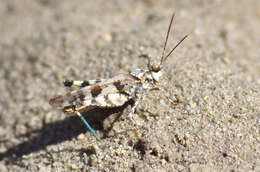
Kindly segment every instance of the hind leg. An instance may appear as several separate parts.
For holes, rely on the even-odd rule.
[[[93,128],[92,130],[92,128],[86,120],[80,113],[81,112],[76,111],[75,113],[78,115],[88,128],[97,139],[99,139],[99,137],[94,130]]]
[[[87,86],[96,84],[101,82],[105,79],[98,79],[96,80],[82,80],[84,81],[76,80],[64,80],[63,83],[65,87],[74,88],[82,88]]]

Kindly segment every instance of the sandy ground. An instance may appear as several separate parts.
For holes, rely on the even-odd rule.
[[[66,0],[2,0],[0,4],[0,119],[0,171],[146,171],[260,171],[260,47],[260,10],[260,1],[256,0],[241,1],[231,0],[208,1],[204,0],[190,1],[186,0],[164,1],[149,0],[137,1],[110,1],[102,0],[90,1],[80,0],[76,1]],[[53,110],[48,103],[49,99],[55,95],[67,92],[61,83],[65,79],[86,79],[107,78],[138,68],[146,68],[148,55],[155,59],[160,56],[172,12],[176,14],[167,49],[168,50],[187,33],[189,36],[167,61],[164,65],[164,77],[160,84],[164,91],[149,92],[146,98],[140,103],[134,116],[136,127],[128,117],[131,107],[131,103],[117,109],[96,109],[83,114],[102,138],[98,141],[88,130],[77,116],[68,116],[59,111]]]

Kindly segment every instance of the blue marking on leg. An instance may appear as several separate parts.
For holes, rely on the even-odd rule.
[[[99,138],[99,137],[89,124],[82,115],[78,112],[77,113],[77,114],[85,124],[92,133],[98,140]]]

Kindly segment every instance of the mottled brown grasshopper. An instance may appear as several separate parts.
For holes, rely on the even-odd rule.
[[[164,45],[162,54],[158,61],[154,62],[149,61],[148,65],[148,69],[137,69],[131,72],[125,74],[121,74],[109,79],[105,79],[81,81],[64,80],[64,87],[75,87],[80,89],[73,91],[69,92],[64,95],[59,95],[49,100],[50,105],[58,109],[62,109],[64,113],[69,114],[76,114],[83,120],[86,125],[94,135],[98,138],[98,136],[81,114],[81,112],[89,110],[95,108],[109,108],[118,107],[123,105],[130,100],[134,100],[134,104],[131,111],[130,116],[134,113],[136,108],[138,104],[142,98],[149,90],[158,89],[157,85],[162,75],[161,71],[163,62],[168,58],[171,54],[182,42],[188,35],[184,36],[171,50],[166,56],[164,54],[172,24],[174,16],[173,14],[169,25]]]

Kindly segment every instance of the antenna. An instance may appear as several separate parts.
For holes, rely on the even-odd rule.
[[[168,40],[169,35],[171,28],[171,24],[172,26],[173,19],[175,15],[175,13],[172,14],[174,15],[172,15],[170,23],[168,29],[165,41],[163,50],[161,58],[161,64],[164,58],[164,55],[166,47]]]
[[[169,55],[165,56],[164,60],[168,59],[166,58],[169,57],[174,50],[189,36],[187,35],[185,35],[174,47],[168,54]]]

